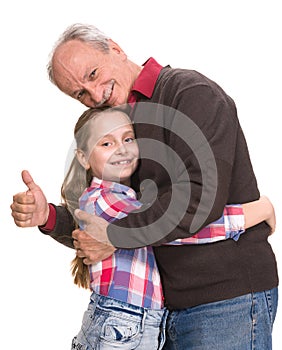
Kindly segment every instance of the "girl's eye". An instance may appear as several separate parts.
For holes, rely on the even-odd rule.
[[[133,137],[129,137],[125,139],[125,142],[128,143],[134,142],[135,139]]]
[[[112,144],[109,142],[105,142],[101,145],[104,147],[108,147]]]

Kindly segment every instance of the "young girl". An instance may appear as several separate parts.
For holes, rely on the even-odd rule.
[[[83,319],[81,331],[73,340],[71,349],[144,349],[148,350],[161,349],[164,343],[166,317],[168,312],[165,308],[160,278],[152,247],[128,250],[119,249],[109,258],[89,267],[83,264],[82,259],[74,258],[73,271],[76,285],[92,289],[91,301]],[[136,198],[136,193],[130,187],[130,178],[137,166],[139,153],[132,125],[126,113],[121,109],[90,109],[83,113],[76,125],[74,133],[77,145],[76,155],[62,186],[62,196],[69,209],[73,212],[78,206],[83,210],[100,216],[110,222],[124,217],[130,212],[140,209],[142,205]],[[258,201],[246,204],[226,206],[222,217],[202,230],[192,237],[175,241],[168,244],[196,244],[209,243],[230,238],[237,240],[246,228],[265,220],[274,228],[276,218],[271,204],[265,196]],[[79,226],[83,229],[83,223]]]

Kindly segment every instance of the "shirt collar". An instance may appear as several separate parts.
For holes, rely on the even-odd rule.
[[[155,85],[161,70],[163,68],[155,59],[151,57],[143,64],[143,68],[133,85],[130,93],[128,99],[128,103],[135,102],[136,102],[137,99],[136,92],[140,93],[146,97],[151,99],[154,89]]]
[[[136,193],[132,188],[122,184],[115,182],[103,180],[96,177],[93,177],[90,187],[92,189],[108,189],[112,191],[125,194],[132,198],[136,198]]]

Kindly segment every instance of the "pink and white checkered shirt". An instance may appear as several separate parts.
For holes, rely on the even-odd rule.
[[[128,303],[147,308],[156,309],[162,308],[164,300],[160,278],[152,247],[145,247],[131,250],[125,249],[117,249],[113,255],[102,261],[89,267],[91,280],[91,289],[99,294],[111,297]],[[85,190],[80,198],[79,203],[80,209],[84,210],[91,214],[95,214],[110,222],[127,216],[129,212],[139,209],[143,205],[136,198],[136,194],[134,190],[127,186],[117,183],[101,180],[94,177],[90,187]],[[189,244],[202,244],[209,243],[230,238],[237,240],[244,231],[244,217],[241,205],[231,205],[225,207],[224,214],[220,219],[206,227],[192,237],[171,242],[170,245]]]

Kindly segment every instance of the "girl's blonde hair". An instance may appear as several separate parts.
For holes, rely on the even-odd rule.
[[[63,205],[70,211],[74,218],[74,212],[79,206],[79,199],[85,189],[90,186],[93,175],[92,176],[91,169],[87,170],[81,165],[76,156],[74,157],[61,187],[61,194]],[[126,113],[125,109],[105,107],[99,108],[89,108],[81,115],[76,124],[74,130],[74,136],[76,143],[76,148],[89,155],[88,142],[91,135],[91,129],[89,126],[89,121],[93,120],[98,115],[105,111],[110,113],[118,111]],[[88,266],[83,263],[83,259],[76,256],[71,263],[71,271],[74,278],[74,283],[79,286],[87,289],[90,288],[90,275]],[[76,228],[79,227],[77,222],[75,221]]]

